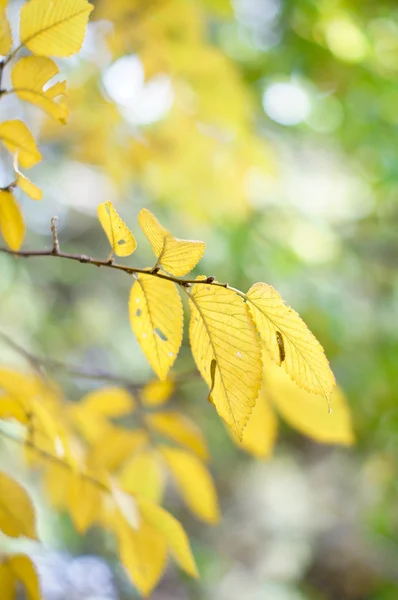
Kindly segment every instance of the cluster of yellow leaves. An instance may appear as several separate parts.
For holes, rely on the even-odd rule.
[[[79,51],[83,42],[89,15],[94,7],[86,0],[28,0],[23,6],[20,13],[20,45],[12,51],[12,35],[10,25],[6,16],[6,1],[0,7],[0,54],[5,57],[1,67],[1,74],[5,67],[16,55],[21,48],[27,48],[32,54],[17,61],[11,69],[11,90],[0,89],[0,96],[6,94],[16,94],[21,100],[34,104],[61,123],[65,124],[69,113],[63,99],[66,94],[66,81],[49,84],[59,72],[59,68],[49,56],[60,57],[69,56]],[[18,187],[34,200],[40,200],[42,196],[41,190],[16,168],[14,181],[5,188],[0,189],[0,233],[11,250],[18,250],[22,244],[25,236],[25,227],[22,214],[12,192],[13,188]],[[42,158],[32,134],[23,121],[16,119],[0,123],[0,141],[11,154],[15,156],[23,168],[30,168],[37,164]]]
[[[26,427],[25,442],[26,457],[33,468],[40,468],[44,473],[45,488],[54,507],[68,512],[77,531],[83,533],[96,524],[114,533],[120,559],[138,590],[147,596],[159,580],[167,564],[167,556],[171,555],[180,567],[193,577],[198,575],[187,537],[180,523],[161,506],[167,480],[173,482],[183,501],[196,517],[208,523],[216,523],[219,517],[217,496],[212,478],[206,465],[209,455],[206,443],[200,430],[192,420],[176,411],[164,409],[163,405],[171,398],[175,387],[172,381],[150,381],[136,395],[121,387],[108,387],[90,392],[78,402],[67,404],[55,384],[36,375],[26,375],[7,369],[0,369],[0,419],[15,420]],[[7,535],[37,538],[34,511],[28,495],[15,481],[0,473],[0,529]],[[127,416],[135,418],[136,427],[131,431],[114,422]],[[0,570],[0,585],[9,574]]]
[[[36,520],[35,512],[30,498],[27,492],[23,487],[7,474],[0,472],[0,532],[14,538],[26,537],[37,541]],[[15,600],[19,584],[23,584],[28,600],[41,600],[40,588],[37,574],[34,566],[30,558],[24,554],[7,555],[0,553],[0,583],[1,597],[5,600]]]
[[[183,331],[183,313],[181,301],[177,288],[184,290],[188,297],[191,314],[189,333],[191,348],[197,367],[210,389],[209,399],[237,437],[242,440],[243,431],[257,400],[263,380],[264,366],[262,357],[264,353],[281,366],[297,385],[310,393],[324,396],[329,406],[335,380],[322,347],[295,311],[288,307],[275,289],[266,283],[255,283],[246,294],[204,276],[187,282],[177,278],[191,271],[201,258],[205,249],[203,242],[177,239],[147,210],[142,208],[138,218],[140,226],[151,245],[157,259],[153,268],[136,273],[129,300],[130,322],[142,349],[159,378],[165,381],[181,346]],[[119,216],[109,201],[99,206],[98,215],[114,253],[124,256],[135,251],[136,243],[133,234]]]

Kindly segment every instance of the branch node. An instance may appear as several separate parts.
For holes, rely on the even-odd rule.
[[[55,216],[51,218],[51,231],[53,238],[53,247],[52,252],[55,256],[60,254],[60,249],[58,237],[57,233],[57,229],[59,225],[59,220],[57,216]]]
[[[210,276],[206,278],[206,283],[210,283],[210,284],[214,282],[216,278],[214,276]]]
[[[91,257],[85,255],[81,255],[79,258],[79,262],[84,263],[88,263],[92,262],[92,261]]]

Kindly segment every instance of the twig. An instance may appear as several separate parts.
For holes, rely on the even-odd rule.
[[[1,428],[0,429],[0,435],[24,447],[28,447],[34,451],[40,456],[45,459],[58,464],[63,467],[75,472],[75,468],[61,458],[39,447],[32,441],[25,438],[21,438],[10,433]],[[107,493],[111,493],[110,488],[102,482],[86,473],[80,472],[79,476],[89,481]]]
[[[222,283],[215,281],[213,275],[203,279],[184,279],[172,276],[159,271],[153,271],[152,269],[132,267],[127,266],[108,261],[99,260],[86,255],[61,252],[55,253],[54,249],[48,250],[16,251],[2,247],[0,252],[24,258],[41,257],[54,257],[90,264],[99,267],[105,267],[122,271],[129,275],[142,274],[153,276],[165,280],[171,281],[184,288],[190,287],[195,284],[210,284],[214,286],[226,288],[237,293],[243,294],[231,287],[228,283]]]

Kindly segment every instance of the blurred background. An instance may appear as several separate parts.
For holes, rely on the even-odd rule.
[[[44,161],[27,173],[44,191],[42,203],[32,202],[17,191],[29,229],[24,249],[51,248],[50,218],[58,215],[61,249],[106,259],[110,249],[96,217],[97,204],[110,199],[140,242],[130,264],[146,267],[154,262],[151,251],[136,223],[139,209],[147,206],[176,236],[204,240],[208,249],[197,270],[246,291],[255,280],[271,283],[300,314],[323,345],[350,407],[356,442],[351,448],[319,444],[282,423],[273,455],[264,462],[242,453],[231,441],[207,398],[206,385],[194,378],[176,387],[175,401],[200,424],[208,439],[222,514],[221,524],[212,528],[198,522],[171,496],[167,507],[182,520],[191,540],[202,578],[196,583],[171,568],[151,597],[157,600],[397,600],[398,592],[398,251],[396,230],[398,221],[398,5],[392,0],[97,0],[82,53],[59,63],[69,87],[70,120],[65,127],[46,119],[39,111],[8,96],[1,101],[2,119],[22,117],[38,138]],[[0,253],[0,330],[30,352],[87,369],[103,369],[143,383],[154,376],[129,327],[127,301],[131,282],[123,275],[78,264],[47,259],[16,260]],[[41,571],[45,600],[121,600],[138,597],[123,574],[107,539],[94,528],[83,538],[77,535],[68,516],[52,512],[36,483],[15,456],[15,448],[1,440],[0,459],[8,468],[19,470],[41,506],[41,531],[46,544],[34,557]],[[72,402],[97,384],[58,370],[51,374]],[[0,363],[21,369],[29,367],[22,355],[0,340]],[[184,345],[174,370],[177,374],[193,372],[186,327]],[[0,167],[1,185],[10,183],[11,159],[2,150]],[[9,18],[17,27],[20,2],[10,1]]]

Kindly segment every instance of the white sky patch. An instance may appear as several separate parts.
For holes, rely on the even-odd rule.
[[[269,85],[263,95],[263,107],[266,114],[274,121],[280,124],[289,126],[298,124],[307,119],[311,111],[311,104],[309,96],[303,88],[297,84],[292,82],[277,82]]]
[[[133,126],[150,124],[163,118],[168,112],[174,102],[174,94],[172,85],[169,77],[162,74],[156,76],[146,82],[143,65],[137,56],[131,55],[120,58],[114,62],[105,72],[103,76],[103,82],[106,92],[115,103],[119,105],[119,109],[124,118]]]

